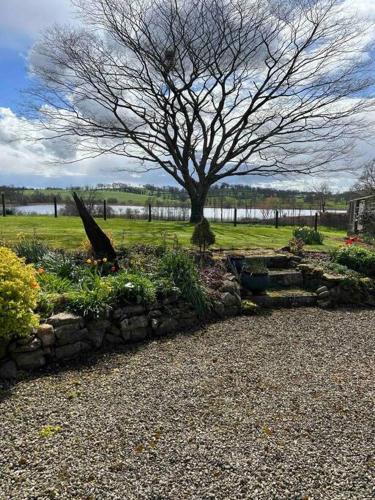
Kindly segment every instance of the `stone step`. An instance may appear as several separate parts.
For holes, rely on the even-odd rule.
[[[257,262],[262,261],[267,268],[272,269],[289,269],[294,268],[297,264],[297,258],[291,254],[281,254],[274,253],[272,254],[265,254],[239,255],[233,256],[233,261],[236,260],[242,264],[247,265],[251,265],[252,260]]]
[[[270,269],[269,273],[270,279],[271,287],[299,287],[303,285],[303,277],[302,272],[294,269]]]
[[[287,289],[269,290],[261,295],[252,295],[248,297],[250,300],[260,306],[268,308],[282,308],[299,307],[314,306],[317,302],[317,298],[316,294],[299,288],[295,288],[291,289]]]

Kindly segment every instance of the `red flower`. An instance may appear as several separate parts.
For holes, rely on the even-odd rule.
[[[111,268],[111,272],[115,273],[117,270],[116,266],[112,266]]]

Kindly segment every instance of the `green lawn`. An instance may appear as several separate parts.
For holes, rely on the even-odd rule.
[[[76,217],[60,217],[56,219],[50,216],[9,216],[0,219],[0,241],[7,244],[14,243],[21,234],[36,235],[41,240],[47,242],[50,246],[74,249],[86,238],[80,219]],[[143,221],[127,220],[120,218],[105,221],[98,219],[100,226],[106,231],[112,235],[116,244],[147,243],[160,243],[165,236],[170,244],[176,235],[181,244],[185,246],[190,245],[190,241],[193,225],[184,222],[154,221],[150,223]],[[212,227],[216,235],[216,243],[214,248],[231,249],[272,248],[279,248],[287,244],[292,234],[292,227],[282,227],[278,229],[270,226],[240,224],[236,227],[227,223],[213,223]],[[325,236],[324,245],[307,246],[308,249],[326,251],[342,244],[346,233],[343,231],[326,228],[320,228]]]

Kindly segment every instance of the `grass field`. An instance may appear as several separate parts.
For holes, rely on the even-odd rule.
[[[22,235],[35,235],[53,247],[69,249],[76,249],[85,239],[85,235],[81,221],[78,217],[60,217],[56,219],[49,216],[9,216],[0,219],[0,243],[12,244]],[[185,222],[157,221],[150,222],[117,218],[105,221],[97,220],[101,227],[113,237],[116,245],[138,243],[161,243],[165,237],[170,245],[176,236],[180,244],[189,247],[193,226]],[[228,249],[279,248],[287,244],[292,235],[292,227],[282,227],[276,230],[273,226],[251,225],[237,225],[215,223],[212,227],[216,235],[216,243],[214,248]],[[313,250],[327,251],[343,244],[343,239],[347,233],[343,231],[326,228],[320,228],[325,237],[324,245],[313,245],[306,248]]]

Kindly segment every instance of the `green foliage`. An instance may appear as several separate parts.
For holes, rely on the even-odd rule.
[[[215,235],[211,228],[209,223],[207,219],[203,217],[201,221],[195,226],[191,240],[191,243],[199,248],[200,252],[204,252],[207,248],[215,243]]]
[[[51,273],[40,273],[38,276],[38,281],[43,292],[50,294],[57,293],[59,294],[68,292],[73,290],[73,285],[71,281],[67,278],[61,277],[59,275]]]
[[[111,287],[111,296],[114,302],[119,303],[125,302],[149,304],[153,303],[156,299],[156,287],[147,276],[123,271],[108,279]]]
[[[70,279],[75,279],[77,272],[77,266],[76,259],[71,255],[64,252],[58,251],[50,251],[52,250],[46,252],[42,258],[37,264],[48,273],[52,273],[61,278]]]
[[[307,226],[303,226],[305,227],[301,227],[294,229],[293,234],[294,237],[301,240],[306,244],[311,245],[315,244],[319,245],[323,244],[323,236],[321,232],[317,231],[314,229]]]
[[[299,238],[293,237],[289,242],[289,250],[292,254],[297,255],[302,255],[305,243],[303,240]]]
[[[55,426],[51,425],[46,425],[48,426],[44,426],[39,432],[39,435],[44,438],[50,438],[59,433],[62,431],[62,427],[58,425]]]
[[[268,274],[269,272],[268,268],[267,268],[265,259],[261,258],[254,258],[245,263],[245,264],[243,268],[243,271],[254,274]]]
[[[196,267],[193,261],[186,252],[179,250],[169,251],[161,258],[159,268],[159,276],[167,279],[173,283],[181,292],[182,297],[192,305],[201,317],[209,310],[209,301],[206,293],[203,287]]]
[[[30,265],[25,265],[24,261],[16,256],[14,252],[9,249],[4,247],[0,247],[0,339],[8,340],[14,337],[25,336],[30,335],[32,328],[38,324],[38,316],[33,312],[36,307],[39,286],[36,280],[36,276],[34,268]]]
[[[21,235],[20,237],[13,247],[16,254],[20,257],[24,258],[27,264],[38,264],[49,250],[48,246],[44,243],[34,234],[32,235]]]
[[[341,264],[348,267],[348,268],[363,274],[370,276],[375,276],[375,252],[373,252],[364,247],[356,245],[342,247],[332,253],[331,257],[334,262]]]
[[[80,288],[76,291],[69,292],[65,296],[66,301],[64,307],[70,311],[81,316],[96,319],[104,317],[111,305],[111,293],[112,291],[108,281],[97,276],[97,278],[91,281],[85,281],[80,284]]]

